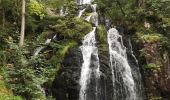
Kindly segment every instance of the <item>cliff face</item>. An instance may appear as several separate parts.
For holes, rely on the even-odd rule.
[[[57,74],[52,86],[52,93],[54,97],[58,100],[78,100],[79,96],[80,87],[79,84],[80,74],[83,61],[81,50],[77,47],[75,48],[71,48],[66,55],[64,60],[62,64],[62,66],[60,70]],[[101,94],[105,94],[99,98],[101,98],[101,100],[111,100],[112,98],[113,89],[112,83],[111,70],[109,66],[109,56],[108,52],[105,52],[105,54],[99,54],[100,61],[101,79],[99,82],[99,83],[101,86]],[[92,77],[90,85],[91,83],[92,85],[94,80]],[[94,57],[90,58],[93,59],[93,58]],[[89,92],[91,92],[90,90]],[[91,64],[92,66],[92,63]]]
[[[79,79],[81,70],[81,66],[83,61],[82,58],[83,60],[82,56],[81,51],[79,48],[73,48],[69,50],[68,53],[65,58],[62,64],[62,66],[60,70],[57,74],[55,79],[52,85],[52,95],[58,100],[78,100],[79,94]]]
[[[73,48],[71,48],[66,55],[63,61],[61,68],[57,74],[52,86],[52,93],[54,97],[58,100],[78,100],[79,96],[80,87],[79,84],[80,74],[83,61],[81,50],[77,47]],[[101,30],[98,30],[98,34],[96,35],[98,43],[99,54],[100,68],[101,74],[100,79],[98,82],[101,87],[100,88],[100,94],[102,94],[100,97],[101,100],[112,100],[114,99],[113,94],[114,94],[112,76],[112,71],[110,65],[110,61],[109,50],[107,40],[107,35],[106,31],[103,35],[103,37],[99,36],[101,35]],[[135,87],[135,91],[138,92],[138,97],[142,97],[145,98],[143,91],[140,91],[143,87],[141,79],[140,69],[136,60],[132,54],[130,44],[124,39],[126,47],[127,47],[127,53],[128,61],[130,65],[132,71],[132,75],[136,84]],[[95,79],[91,78],[90,80],[91,80],[90,84],[94,84]],[[121,97],[120,96],[121,100],[124,100],[125,98],[126,97]],[[91,67],[93,64],[94,63],[91,63]],[[93,61],[93,56],[91,58]],[[121,95],[125,95],[127,94],[123,94]],[[91,93],[91,91],[88,92]],[[120,87],[115,87],[118,88]],[[93,99],[93,94],[92,97]]]
[[[136,85],[136,91],[139,92],[139,96],[143,97],[144,100],[147,99],[160,99],[167,100],[170,98],[168,94],[170,94],[170,63],[168,52],[161,46],[159,41],[155,41],[149,42],[148,41],[137,43],[133,40],[133,38],[128,35],[125,34],[123,35],[124,39],[124,43],[127,48],[127,53],[128,61],[131,67],[134,80],[137,84]],[[80,90],[79,81],[81,69],[81,68],[83,61],[81,50],[77,47],[73,48],[71,48],[66,55],[61,68],[59,72],[57,74],[52,86],[52,92],[53,96],[59,100],[78,100],[79,96],[79,88]],[[112,78],[110,65],[109,58],[109,54],[107,41],[102,41],[101,43],[100,36],[97,35],[99,51],[100,67],[101,75],[99,83],[102,87],[100,88],[102,89],[101,93],[105,95],[101,96],[102,100],[111,100],[113,99],[112,95],[113,93]],[[132,39],[132,40],[130,45],[129,39]],[[139,91],[142,90],[143,88],[143,91]]]
[[[168,94],[170,94],[170,79],[169,77],[170,73],[169,56],[167,51],[160,47],[159,43],[157,42],[153,42],[155,43],[144,43],[143,46],[144,50],[145,48],[145,52],[144,57],[146,62],[145,66],[142,67],[146,67],[145,68],[143,76],[145,77],[146,91],[148,94],[148,98],[163,98],[161,99],[165,100],[170,98]],[[140,63],[143,65],[145,64]]]

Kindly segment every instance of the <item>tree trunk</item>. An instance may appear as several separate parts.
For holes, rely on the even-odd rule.
[[[143,7],[141,8],[145,7],[145,0],[136,0],[136,3],[137,7]]]
[[[4,5],[3,7],[4,1],[2,0],[0,0],[0,6],[1,4],[0,10],[2,10],[2,27],[4,30],[5,24],[5,10]]]
[[[19,46],[23,46],[24,42],[24,38],[25,30],[25,7],[26,3],[25,0],[22,0],[22,14],[21,27],[20,39]]]
[[[2,18],[3,16],[2,21],[2,26],[4,30],[5,26],[5,10],[6,9],[2,8],[3,12],[2,10]]]

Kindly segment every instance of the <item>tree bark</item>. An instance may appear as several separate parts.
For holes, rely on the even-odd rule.
[[[136,0],[136,3],[137,7],[145,7],[145,0]]]
[[[3,7],[4,1],[2,0],[0,0],[0,6],[1,4],[0,10],[2,10],[2,27],[4,30],[5,24],[5,10],[4,5]]]
[[[24,42],[25,28],[25,9],[26,1],[24,0],[22,0],[22,15],[21,24],[21,28],[20,39],[19,46],[23,46]]]
[[[2,21],[2,26],[4,30],[5,26],[5,10],[6,9],[2,8],[2,15],[3,13],[2,18],[3,16]]]

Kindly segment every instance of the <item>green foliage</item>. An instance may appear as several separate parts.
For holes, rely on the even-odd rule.
[[[42,80],[38,78],[40,77],[36,77],[35,72],[35,70],[31,67],[29,62],[27,58],[26,60],[25,53],[26,51],[24,49],[20,48],[14,44],[13,43],[9,51],[7,52],[8,58],[7,57],[8,65],[11,65],[6,67],[6,73],[5,78],[8,83],[10,86],[10,87],[14,93],[20,95],[24,98],[28,99],[35,98],[44,98],[41,89],[41,85],[40,87]]]
[[[0,95],[0,100],[24,100],[19,96],[12,96]]]
[[[155,43],[159,45],[159,46],[163,48],[167,48],[169,46],[168,42],[168,38],[160,34],[151,34],[137,33],[138,37],[137,39],[136,37],[136,42],[145,43],[143,44],[148,43]]]
[[[100,25],[97,27],[97,32],[99,37],[97,38],[99,38],[99,42],[103,43],[107,43],[107,33],[104,26]]]
[[[145,34],[147,35],[143,35],[140,37],[143,42],[146,43],[152,43],[159,42],[160,41],[162,36],[159,34]]]
[[[148,100],[163,100],[163,98],[161,97],[152,97]]]
[[[161,65],[159,65],[154,63],[150,63],[148,64],[147,64],[145,68],[150,70],[160,72],[161,68]]]
[[[68,12],[67,16],[68,18],[72,18],[77,16],[78,7],[77,6],[75,2],[75,1],[70,0],[70,2],[67,2],[65,6],[65,9],[67,9],[67,14]]]
[[[167,16],[169,16],[170,6],[169,8],[170,2],[169,0],[147,0],[146,2],[146,6],[147,12],[149,12],[155,14],[159,14]]]
[[[1,6],[0,9],[4,9],[5,13],[6,17],[5,15],[6,19],[9,19],[7,20],[11,22],[12,20],[12,22],[15,21],[17,23],[20,17],[21,4],[20,0],[1,0],[0,5]]]
[[[66,2],[67,1],[69,0],[42,0],[40,1],[43,3],[48,7],[59,8],[65,4]]]
[[[53,54],[54,54],[50,60],[50,62],[52,65],[57,67],[60,68],[60,64],[61,64],[64,58],[66,53],[68,52],[69,48],[75,47],[77,44],[78,43],[72,40],[65,40],[67,41],[62,41],[56,44],[57,43],[51,43],[50,46],[51,47],[53,48]]]
[[[28,10],[30,14],[35,15],[40,17],[40,19],[43,19],[45,16],[45,11],[44,13],[45,9],[44,6],[39,2],[35,0],[30,0],[28,4]]]
[[[165,26],[170,26],[170,18],[166,17],[164,17],[162,18],[163,22],[167,25]]]
[[[48,29],[39,36],[38,40],[41,41],[41,40],[45,41],[44,39],[51,34],[55,34],[54,33],[64,37],[66,39],[71,39],[79,41],[83,38],[83,36],[92,30],[92,27],[90,23],[84,21],[84,20],[76,18],[57,18],[53,19],[49,19],[52,21],[49,23],[49,27],[47,26]]]
[[[4,69],[3,71],[4,68],[0,65],[1,66],[0,69],[0,100],[21,100],[23,99],[19,96],[14,96],[12,92],[7,86],[7,85],[4,81],[3,77],[4,73]]]
[[[52,82],[61,66],[62,61],[70,48],[77,46],[84,36],[92,30],[92,25],[82,19],[78,19],[77,16],[78,7],[73,0],[28,0],[27,4],[26,19],[26,47],[20,48],[14,43],[18,43],[18,37],[20,29],[21,9],[21,0],[1,0],[0,8],[0,12],[5,11],[5,20],[6,20],[4,29],[0,28],[0,66],[6,66],[4,72],[4,78],[7,83],[0,80],[0,99],[21,100],[21,98],[16,96],[10,95],[13,93],[4,87],[9,84],[9,86],[15,94],[20,95],[25,99],[31,100],[32,99],[38,100],[39,99],[45,99],[42,89],[50,87]],[[103,18],[110,19],[113,25],[125,27],[128,32],[132,27],[137,31],[137,35],[136,40],[142,43],[149,43],[147,44],[157,43],[161,48],[165,47],[169,45],[167,37],[169,36],[167,31],[170,24],[169,17],[169,0],[145,0],[145,6],[137,7],[136,0],[96,0],[98,12]],[[106,31],[103,25],[99,25],[97,28],[97,39],[99,43],[99,53],[103,56],[108,54],[107,35]],[[54,12],[56,12],[63,7],[67,14],[65,17],[55,16],[46,16],[46,9],[49,8],[54,9]],[[161,66],[158,61],[158,63],[150,63],[144,67],[146,70],[159,71]],[[58,38],[49,44],[40,44],[44,43],[45,39],[55,35],[56,34]],[[32,56],[33,51],[38,46],[44,46],[45,48],[36,56]],[[152,27],[147,30],[143,25],[144,21],[148,21]],[[141,55],[147,55],[147,48],[143,48],[141,51]],[[91,11],[90,6],[88,10],[84,15],[88,15]],[[160,100],[159,96],[151,99],[152,100]],[[38,39],[35,42],[33,38]]]
[[[6,52],[7,57],[6,60],[8,64],[7,68],[5,70],[5,78],[10,87],[15,94],[20,95],[24,98],[27,99],[40,99],[44,100],[45,98],[43,94],[42,88],[46,88],[46,86],[50,87],[51,84],[55,77],[56,73],[59,69],[63,59],[64,59],[66,53],[68,52],[69,48],[75,47],[77,44],[78,43],[72,40],[64,40],[66,41],[54,42],[50,43],[49,46],[46,47],[46,50],[37,56],[34,56],[28,59],[27,59],[29,52],[27,47],[21,48],[14,44],[12,44],[8,52]],[[47,51],[52,51],[53,55],[49,58],[46,57],[51,55],[49,54],[52,53]]]

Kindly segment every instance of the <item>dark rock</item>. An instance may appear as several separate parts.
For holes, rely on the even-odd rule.
[[[56,77],[52,85],[52,94],[55,99],[56,97],[56,100],[78,100],[79,94],[79,80],[80,76],[81,68],[83,61],[81,51],[79,48],[74,48],[70,49],[68,54],[66,56],[62,64],[62,67],[59,72],[56,76]]]

